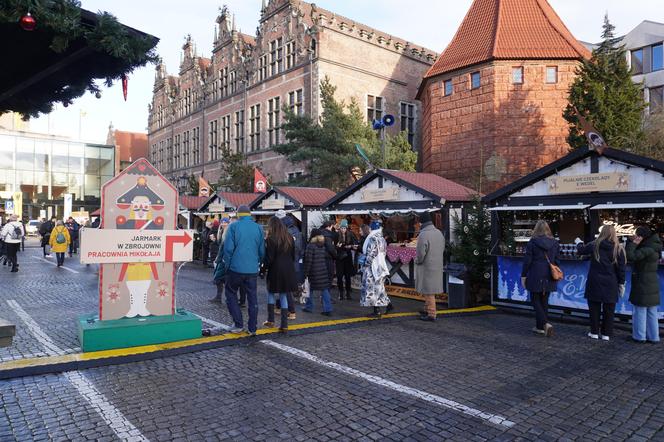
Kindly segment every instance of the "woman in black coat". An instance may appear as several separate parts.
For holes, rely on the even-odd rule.
[[[281,324],[279,328],[279,332],[286,332],[288,328],[288,293],[299,290],[294,263],[295,253],[294,240],[283,223],[277,217],[271,217],[268,223],[269,235],[267,239],[265,265],[267,272],[268,306],[268,320],[262,325],[273,328],[275,319],[275,296],[279,295],[281,307]]]
[[[550,337],[553,333],[553,327],[548,321],[547,311],[549,294],[557,289],[557,281],[553,280],[549,263],[559,265],[559,242],[553,238],[548,222],[540,219],[536,224],[531,238],[527,244],[521,275],[522,285],[530,292],[531,300],[536,316],[536,326],[533,331]]]
[[[323,308],[322,314],[327,316],[331,315],[332,308],[330,294],[331,281],[328,263],[328,252],[326,249],[326,240],[319,229],[314,229],[311,239],[305,251],[304,266],[304,274],[309,283],[309,296],[303,311],[312,313],[313,309],[313,299],[315,291],[321,291]]]
[[[624,294],[625,288],[625,277],[626,257],[624,249],[620,244],[614,226],[604,225],[596,241],[584,245],[580,239],[576,239],[578,255],[591,255],[591,260],[584,295],[587,300],[589,308],[591,330],[587,335],[593,339],[599,339],[601,330],[601,339],[608,341],[613,334],[613,325],[615,309],[618,298]],[[600,331],[600,315],[602,317]]]

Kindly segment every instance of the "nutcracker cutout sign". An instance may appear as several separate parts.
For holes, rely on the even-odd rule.
[[[99,281],[99,320],[168,315],[175,314],[175,261],[192,261],[193,250],[192,233],[185,230],[176,230],[178,199],[177,190],[145,159],[140,159],[102,187],[101,229],[84,229],[81,235],[81,262],[100,264]]]

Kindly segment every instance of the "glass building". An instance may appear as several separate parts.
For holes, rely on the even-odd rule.
[[[111,145],[91,144],[58,137],[27,132],[6,131],[0,130],[0,191],[11,192],[23,192],[23,219],[38,219],[41,211],[61,218],[64,214],[64,195],[70,193],[73,199],[72,210],[77,211],[82,209],[91,212],[100,207],[100,187],[114,176],[115,148]]]

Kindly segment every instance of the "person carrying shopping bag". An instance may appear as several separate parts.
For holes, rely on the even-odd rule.
[[[620,296],[624,295],[625,287],[625,279],[626,257],[624,249],[619,242],[615,228],[610,225],[604,225],[596,241],[585,244],[578,238],[574,241],[577,245],[577,254],[591,256],[590,265],[584,295],[588,303],[590,318],[590,331],[587,335],[592,339],[601,339],[608,342],[613,335],[613,326],[616,304]]]

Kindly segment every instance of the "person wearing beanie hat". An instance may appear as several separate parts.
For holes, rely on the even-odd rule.
[[[223,241],[223,256],[221,262],[224,267],[226,303],[230,314],[234,322],[234,327],[229,331],[240,334],[243,330],[243,317],[238,303],[237,290],[245,289],[248,305],[248,330],[251,336],[256,336],[258,310],[257,297],[257,279],[261,265],[265,256],[265,245],[263,228],[252,219],[249,207],[242,205],[237,209],[238,220],[228,226]]]
[[[435,321],[436,317],[436,305],[435,296],[439,294],[443,293],[443,276],[445,241],[442,232],[433,225],[430,212],[419,213],[420,227],[419,235],[417,241],[417,252],[415,260],[415,287],[417,292],[425,298],[425,310],[420,319],[426,321]]]
[[[339,292],[339,300],[344,300],[344,293],[347,300],[351,300],[351,279],[354,273],[353,257],[352,254],[357,247],[358,242],[353,232],[348,229],[348,221],[344,218],[339,225],[339,230],[336,245],[337,256],[336,261],[336,267],[337,285]]]
[[[370,316],[381,318],[381,314],[380,307],[386,307],[386,314],[393,310],[393,306],[385,290],[385,281],[389,274],[389,270],[386,263],[387,255],[387,244],[382,234],[382,224],[379,219],[374,218],[371,223],[371,232],[367,237],[363,246],[362,252],[364,256],[364,263],[362,277],[362,290],[361,294],[360,305],[364,307],[373,307],[373,312]]]

